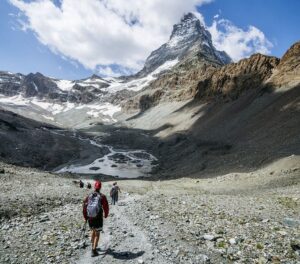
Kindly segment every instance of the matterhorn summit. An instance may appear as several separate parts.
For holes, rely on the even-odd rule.
[[[204,27],[201,23],[199,19],[193,14],[191,13],[187,13],[189,14],[184,15],[180,23],[174,25],[173,28],[172,34],[171,34],[169,42],[166,44],[170,47],[179,48],[182,46],[187,46],[187,42],[192,42],[196,40],[200,39],[202,43],[208,44],[207,42],[211,41],[210,37],[211,38],[210,34],[206,31]]]
[[[230,63],[231,61],[230,57],[223,51],[219,51],[213,46],[211,34],[205,28],[197,17],[192,13],[188,13],[184,15],[179,23],[174,25],[169,41],[156,50],[152,52],[145,62],[145,67],[137,74],[141,75],[145,75],[153,71],[167,61],[171,61],[176,60],[180,61],[188,57],[197,56],[203,57],[220,65],[224,65]]]

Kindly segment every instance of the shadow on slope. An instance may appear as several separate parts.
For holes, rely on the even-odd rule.
[[[100,157],[109,152],[107,148],[99,148],[80,140],[73,136],[72,132],[64,131],[56,127],[19,116],[19,115],[6,111],[0,110],[0,160],[9,163],[17,165],[40,168],[46,170],[50,170],[66,162],[79,160],[83,162],[92,159],[96,156]]]
[[[197,177],[202,176],[215,175],[233,172],[242,172],[251,171],[280,158],[292,155],[300,155],[300,85],[285,92],[270,86],[257,90],[250,90],[242,94],[238,99],[231,101],[220,100],[211,102],[201,109],[200,117],[189,130],[174,134],[160,143],[159,152],[162,158],[162,174],[172,178],[193,175]],[[194,101],[187,104],[184,109],[191,108],[198,103],[196,98]]]
[[[200,116],[197,120],[188,130],[178,131],[163,139],[154,135],[173,126],[172,124],[165,124],[155,130],[146,130],[121,127],[100,125],[81,131],[99,138],[103,144],[111,145],[116,148],[125,149],[142,149],[155,155],[159,160],[159,166],[152,176],[152,180],[190,176],[191,177],[208,177],[233,172],[246,172],[255,170],[278,159],[295,154],[300,156],[300,86],[286,91],[270,87],[266,88],[247,90],[235,100],[218,100],[207,103],[196,113],[193,107],[199,105],[199,99],[190,102],[175,112],[185,111],[190,113],[191,117]],[[67,131],[63,134],[54,133],[57,128],[30,120],[5,111],[0,111],[0,160],[10,163],[46,169],[50,169],[71,161],[79,161],[83,163],[105,154],[109,150],[98,148],[72,137],[72,133]]]
[[[152,180],[190,176],[191,177],[209,177],[232,172],[247,172],[255,170],[278,159],[295,154],[300,156],[300,86],[286,91],[277,89],[271,86],[266,86],[259,89],[251,89],[244,92],[235,100],[225,98],[208,102],[195,113],[195,107],[200,105],[199,99],[190,102],[173,113],[184,111],[190,113],[191,117],[200,116],[197,120],[188,130],[178,131],[164,138],[157,138],[156,134],[173,126],[167,123],[153,130],[133,129],[135,128],[98,126],[83,131],[87,133],[91,132],[95,135],[99,132],[108,132],[101,139],[104,144],[112,145],[116,148],[129,149],[143,149],[159,158],[159,166],[152,176]],[[146,111],[139,116],[147,115]]]

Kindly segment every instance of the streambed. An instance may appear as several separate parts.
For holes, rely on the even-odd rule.
[[[145,177],[149,176],[152,170],[158,164],[156,157],[150,154],[143,150],[129,150],[115,149],[110,146],[99,144],[96,141],[80,137],[74,133],[74,136],[83,141],[86,141],[87,144],[91,144],[100,148],[109,148],[109,153],[100,158],[96,158],[93,162],[85,165],[79,164],[70,164],[56,171],[56,173],[63,173],[67,172],[81,174],[90,174],[88,175],[104,174],[110,176],[121,178],[132,178]]]

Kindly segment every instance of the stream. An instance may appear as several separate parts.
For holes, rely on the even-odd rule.
[[[109,153],[100,158],[95,157],[95,159],[92,163],[85,165],[78,164],[74,164],[68,165],[54,172],[59,173],[63,173],[67,172],[81,174],[87,174],[92,175],[99,174],[103,174],[119,178],[129,178],[148,177],[154,167],[157,166],[157,159],[151,154],[143,150],[130,150],[116,149],[111,146],[99,144],[96,141],[82,137],[75,132],[73,132],[73,137],[92,145],[101,148],[105,147],[109,149]],[[58,132],[50,131],[53,133],[62,134]]]

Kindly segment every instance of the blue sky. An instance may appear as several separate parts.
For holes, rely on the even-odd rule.
[[[40,43],[31,31],[24,32],[19,29],[20,26],[17,22],[15,17],[11,16],[12,13],[16,15],[19,11],[5,0],[0,2],[0,40],[1,38],[0,47],[0,71],[5,70],[13,72],[18,72],[26,74],[33,72],[40,72],[46,75],[60,78],[75,79],[82,78],[91,74],[93,72],[84,68],[81,64],[72,62],[67,59],[63,59],[62,56],[55,54],[46,46]]]
[[[230,22],[230,26],[226,28],[226,32],[222,32],[220,28],[213,35],[219,49],[229,44],[233,35],[242,38],[248,35],[255,35],[249,42],[245,42],[241,48],[240,53],[236,54],[236,58],[247,56],[254,51],[265,50],[272,55],[279,57],[295,42],[299,40],[300,11],[300,0],[253,0],[249,1],[235,0],[218,0],[196,7],[197,3],[201,4],[202,0],[187,0],[186,5],[182,7],[182,1],[178,0],[178,6],[171,1],[164,0],[162,5],[154,7],[145,5],[145,11],[135,11],[137,1],[129,0],[126,6],[113,6],[126,19],[128,12],[128,7],[132,2],[132,13],[137,16],[129,18],[142,22],[143,28],[137,26],[133,27],[101,7],[97,8],[93,4],[81,6],[80,21],[73,24],[55,9],[46,5],[46,0],[44,6],[23,6],[18,0],[14,0],[14,5],[7,0],[3,0],[0,4],[0,70],[5,70],[24,73],[39,72],[49,76],[68,79],[78,79],[86,77],[94,73],[107,75],[138,70],[142,65],[143,61],[151,51],[167,40],[175,21],[178,21],[182,11],[192,11],[196,8],[202,15],[207,26],[211,27],[214,21],[218,21],[220,27],[223,18]],[[74,7],[71,0],[65,0],[65,9],[74,12]],[[21,30],[22,25],[19,21],[26,21],[27,31]],[[260,42],[258,46],[253,47],[252,41],[258,42],[258,35]],[[240,40],[232,46],[239,44],[244,40]],[[74,35],[68,32],[74,30]],[[35,2],[27,0],[29,4]],[[54,1],[57,5],[60,1]],[[82,14],[88,15],[84,18]],[[251,49],[247,51],[248,45]],[[93,23],[98,26],[93,27]],[[254,27],[250,29],[250,25]]]
[[[271,55],[281,57],[292,44],[300,40],[300,17],[299,13],[300,9],[300,1],[296,0],[221,0],[217,0],[207,5],[204,5],[199,9],[209,24],[211,23],[215,14],[220,13],[222,17],[228,19],[238,26],[244,28],[250,25],[255,26],[261,30],[273,44],[274,46],[271,51]]]

